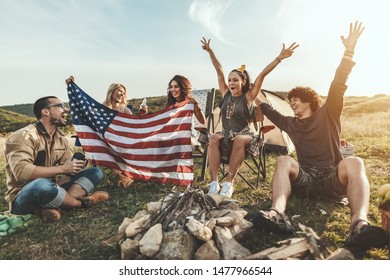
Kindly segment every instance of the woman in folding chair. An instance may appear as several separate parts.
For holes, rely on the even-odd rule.
[[[280,53],[272,62],[265,67],[255,80],[252,86],[248,73],[245,69],[245,65],[231,71],[228,77],[228,83],[226,83],[223,69],[210,46],[210,38],[208,41],[203,37],[201,41],[203,49],[209,53],[211,61],[217,73],[219,88],[223,98],[221,106],[221,111],[223,131],[212,135],[209,140],[209,164],[211,179],[209,186],[209,194],[219,194],[226,197],[231,197],[234,191],[233,182],[239,168],[245,157],[246,152],[252,153],[257,150],[256,146],[260,145],[258,137],[249,127],[250,117],[250,113],[253,109],[253,102],[260,91],[264,78],[268,74],[284,59],[290,57],[298,46],[295,42],[286,49],[284,43]],[[220,186],[218,182],[218,173],[220,162],[228,163],[229,169],[226,180],[222,185],[222,189],[220,192]]]

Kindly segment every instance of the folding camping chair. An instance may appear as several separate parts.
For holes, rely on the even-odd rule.
[[[264,145],[265,143],[265,139],[264,134],[265,134],[276,127],[273,125],[268,125],[264,126],[262,121],[259,121],[252,129],[258,133],[259,137],[259,141],[262,141],[262,145],[259,146],[258,156],[254,156],[253,154],[247,153],[243,162],[243,164],[247,167],[254,173],[256,177],[255,184],[251,182],[240,172],[241,166],[237,173],[238,176],[248,185],[253,189],[259,187],[260,175],[263,182],[266,178],[266,162]],[[219,179],[220,182],[226,177],[229,172],[225,170],[225,166],[230,162],[221,160],[220,168],[222,175]]]
[[[192,133],[193,151],[193,158],[201,158],[202,160],[201,175],[196,179],[199,181],[204,181],[205,176],[208,162],[208,152],[207,141],[205,141],[209,134],[215,132],[215,116],[214,112],[215,100],[215,90],[213,87],[212,89],[198,90],[193,90],[192,95],[198,102],[200,108],[204,114],[206,118],[206,126],[200,124],[194,117],[194,128]]]

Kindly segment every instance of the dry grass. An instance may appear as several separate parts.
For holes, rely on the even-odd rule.
[[[390,137],[390,109],[389,111],[361,114],[345,114],[342,119],[342,136],[351,137],[365,137],[369,138],[374,137]]]
[[[0,173],[4,170],[5,154],[4,156],[5,144],[6,136],[0,136],[0,171],[1,169]]]

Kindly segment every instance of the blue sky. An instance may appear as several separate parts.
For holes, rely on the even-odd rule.
[[[195,89],[217,87],[216,75],[208,56],[201,48],[200,37],[211,38],[211,45],[224,68],[226,75],[232,69],[245,63],[253,79],[278,54],[283,43],[290,44],[295,41],[300,44],[293,57],[282,62],[266,79],[263,85],[266,89],[287,91],[296,85],[309,86],[325,96],[343,52],[340,35],[347,36],[349,23],[360,19],[366,28],[356,48],[355,60],[357,64],[349,78],[347,95],[361,95],[390,94],[390,85],[387,68],[390,62],[390,40],[389,23],[386,19],[390,4],[385,0],[362,1],[358,0],[329,0],[325,1],[297,0],[129,0],[0,0],[0,83],[1,105],[32,103],[41,96],[55,95],[67,102],[65,79],[70,75],[75,75],[77,84],[98,101],[103,101],[108,87],[113,82],[126,84],[129,98],[165,95],[168,82],[175,74],[187,75]]]

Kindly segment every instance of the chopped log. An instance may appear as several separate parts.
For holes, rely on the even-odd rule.
[[[355,259],[352,253],[348,250],[344,248],[340,248],[335,251],[329,256],[325,259],[328,260],[353,260]]]
[[[312,229],[301,224],[299,226],[305,236],[301,238],[294,238],[285,240],[278,242],[278,246],[276,247],[269,248],[260,252],[247,257],[246,259],[252,260],[259,259],[281,260],[288,259],[300,259],[304,257],[314,259],[323,259],[330,254],[329,251],[318,236]]]
[[[271,260],[279,260],[286,259],[295,255],[300,254],[308,250],[310,246],[306,239],[303,239],[298,242],[291,244],[291,245],[284,248],[281,248],[267,255],[267,258]]]

